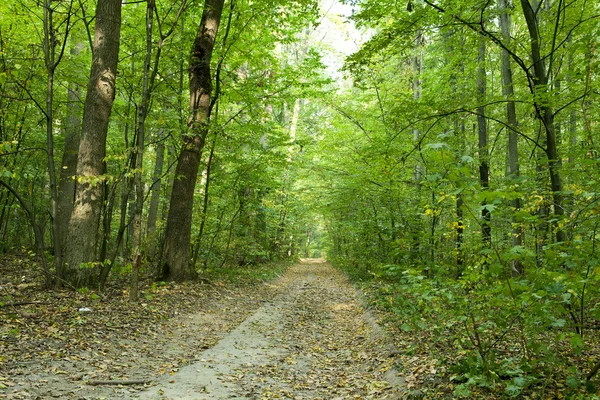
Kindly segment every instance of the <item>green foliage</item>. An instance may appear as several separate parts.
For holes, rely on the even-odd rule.
[[[289,264],[282,262],[276,263],[266,263],[249,266],[225,266],[218,268],[210,268],[202,271],[201,278],[206,280],[211,283],[223,281],[235,284],[253,285],[274,279],[282,274]]]

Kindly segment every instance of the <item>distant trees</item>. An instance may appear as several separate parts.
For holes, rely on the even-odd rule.
[[[528,263],[523,257],[526,247],[536,251],[535,240],[524,241],[540,235],[539,223],[547,223],[547,234],[561,249],[570,249],[575,227],[581,225],[569,217],[578,214],[571,201],[565,202],[582,182],[574,171],[569,172],[569,186],[565,187],[561,165],[576,156],[586,159],[586,150],[578,153],[561,134],[568,121],[570,127],[577,126],[577,115],[595,119],[589,111],[591,87],[584,71],[588,52],[593,50],[588,34],[596,29],[593,7],[584,1],[572,3],[568,11],[560,1],[539,3],[523,0],[517,6],[505,0],[485,4],[469,1],[454,3],[426,1],[421,5],[412,4],[411,11],[365,0],[354,20],[371,28],[379,23],[378,32],[363,48],[348,60],[346,67],[362,91],[356,95],[364,104],[375,103],[370,113],[352,111],[358,104],[344,99],[345,108],[338,129],[348,132],[350,127],[360,127],[354,151],[346,154],[350,163],[362,162],[371,172],[364,178],[350,174],[356,182],[340,181],[353,187],[363,181],[372,183],[355,193],[357,201],[367,195],[377,203],[390,195],[375,194],[387,187],[402,204],[412,204],[411,208],[395,211],[394,220],[408,222],[411,214],[429,217],[410,221],[420,224],[421,235],[431,235],[431,217],[461,232],[464,223],[465,246],[480,242],[485,249],[492,242],[498,263],[505,263],[502,251],[511,252],[510,269],[519,275]],[[397,253],[407,244],[393,231],[378,224],[381,239],[370,244],[385,247],[394,240]],[[446,244],[449,231],[437,230],[427,245],[435,247]],[[583,121],[578,134],[568,140],[589,144]],[[453,217],[445,210],[451,198],[462,201]],[[419,78],[415,78],[416,51],[424,52]],[[574,59],[581,60],[579,80],[571,74]],[[388,201],[372,207],[371,218],[379,219],[378,207],[389,208]],[[404,186],[411,178],[408,173],[417,170],[417,186]],[[471,179],[475,159],[479,160],[479,180]],[[376,251],[391,262],[396,254]],[[459,164],[450,162],[450,153],[458,153]],[[424,41],[418,43],[410,38],[421,34]],[[538,254],[538,261],[547,257],[546,250]],[[481,226],[479,235],[471,230],[471,226]],[[435,252],[442,258],[453,252]],[[528,43],[526,51],[516,43]],[[573,37],[579,38],[579,45],[573,45]],[[538,160],[533,165],[520,160]],[[478,135],[470,135],[471,125]],[[418,204],[411,201],[417,197],[422,199]],[[391,10],[391,14],[384,17],[384,10]],[[421,195],[426,187],[430,196]],[[499,213],[497,218],[491,219],[492,213]],[[365,144],[365,131],[370,136]],[[371,141],[381,142],[378,148]],[[528,233],[526,227],[536,227]],[[435,265],[442,260],[431,260]]]

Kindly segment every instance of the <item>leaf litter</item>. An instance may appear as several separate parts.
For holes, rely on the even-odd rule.
[[[396,372],[394,352],[387,338],[361,306],[357,293],[342,273],[323,262],[305,262],[291,267],[284,275],[272,282],[254,285],[236,285],[224,282],[208,285],[204,283],[148,285],[142,290],[142,301],[136,304],[128,303],[126,293],[110,293],[103,297],[95,293],[46,292],[33,285],[23,287],[16,281],[3,285],[0,299],[5,303],[37,302],[33,304],[0,307],[0,397],[11,399],[53,398],[70,399],[180,398],[301,399],[400,399],[405,388]],[[197,378],[212,370],[212,383],[200,385]],[[169,388],[183,388],[187,396],[170,397]],[[220,397],[219,388],[226,388],[227,397]],[[125,383],[120,385],[105,385],[115,381]]]

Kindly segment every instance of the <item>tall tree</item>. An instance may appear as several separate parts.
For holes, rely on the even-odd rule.
[[[76,197],[72,215],[69,223],[68,240],[65,255],[65,278],[76,286],[89,285],[93,279],[90,268],[80,268],[80,265],[96,261],[100,216],[104,197],[102,180],[105,169],[104,160],[106,153],[106,143],[109,121],[114,101],[120,40],[121,20],[121,0],[99,0],[97,4],[93,48],[93,56],[87,90],[82,126],[82,134],[79,147],[77,170],[77,182]]]
[[[151,188],[151,197],[147,220],[147,236],[152,239],[157,223],[159,206],[161,197],[162,176],[165,156],[164,130],[159,128],[158,140],[155,151],[156,155],[155,165],[152,177]]]
[[[44,31],[44,37],[43,48],[45,64],[47,74],[46,101],[45,118],[46,116],[46,145],[47,162],[48,170],[50,191],[51,205],[53,244],[53,248],[55,256],[55,266],[59,280],[62,274],[62,231],[59,223],[58,198],[59,194],[56,173],[54,154],[54,83],[56,70],[63,57],[67,41],[67,37],[71,26],[70,22],[72,1],[69,4],[65,21],[65,34],[62,43],[58,42],[57,34],[54,17],[54,6],[51,0],[45,0],[44,5],[43,23]]]
[[[58,194],[57,214],[55,217],[59,233],[58,237],[63,240],[61,252],[64,252],[64,240],[67,236],[69,220],[72,213],[76,186],[74,178],[76,174],[77,164],[77,154],[79,146],[81,131],[81,98],[82,94],[80,86],[76,83],[71,82],[68,87],[67,100],[67,112],[64,130],[65,137],[63,153],[61,164]],[[77,56],[84,47],[84,43],[80,42],[74,45],[70,52],[72,56]],[[57,266],[57,275],[62,278],[62,265]]]
[[[515,103],[514,98],[515,94],[513,82],[513,73],[510,56],[507,50],[503,48],[501,50],[501,72],[503,88],[503,94],[506,98],[506,117],[508,128],[507,165],[506,174],[509,180],[514,180],[520,176],[518,144],[518,132],[517,134],[518,123]],[[512,5],[510,0],[499,0],[500,16],[500,26],[503,40],[507,47],[510,47],[512,25],[510,15],[508,12]],[[513,246],[522,246],[523,230],[520,223],[513,217],[512,221],[513,225],[511,236],[511,241]],[[511,268],[514,274],[519,274],[523,273],[523,268],[519,259],[511,260]],[[518,197],[510,202],[516,214],[521,208],[521,201]]]
[[[191,113],[188,124],[189,131],[183,138],[183,144],[176,169],[165,233],[165,239],[161,272],[163,279],[186,280],[194,278],[196,274],[193,266],[190,262],[192,214],[195,188],[202,152],[209,129],[213,87],[211,73],[211,60],[225,0],[205,0],[201,21],[191,51],[189,66],[190,107]]]
[[[484,37],[478,37],[478,61],[477,84],[478,99],[477,116],[478,143],[479,157],[479,176],[481,188],[484,194],[489,190],[490,171],[489,164],[488,133],[485,102],[486,101],[487,75],[485,62],[486,56],[486,42]],[[489,248],[491,241],[491,212],[487,203],[488,199],[484,197],[482,201],[481,219],[482,235],[482,241],[484,248]]]
[[[558,153],[558,147],[556,135],[553,109],[548,99],[548,94],[549,72],[547,71],[546,62],[547,57],[542,56],[541,47],[540,26],[537,16],[537,12],[529,0],[521,0],[524,15],[528,30],[530,42],[530,53],[533,69],[533,73],[530,79],[530,85],[532,93],[534,97],[534,104],[536,116],[542,124],[545,135],[545,151],[548,162],[548,168],[553,199],[553,210],[557,218],[561,218],[565,213],[563,206],[563,190],[560,172],[560,161]],[[558,228],[556,232],[556,241],[561,242],[566,241],[566,236],[563,230]],[[550,60],[555,55],[549,54]]]

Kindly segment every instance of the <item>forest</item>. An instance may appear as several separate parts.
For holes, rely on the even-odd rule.
[[[325,258],[359,288],[401,350],[397,367],[410,375],[422,398],[597,398],[600,382],[600,267],[597,241],[600,237],[600,148],[595,135],[600,127],[600,57],[600,4],[589,0],[175,0],[14,0],[0,3],[0,285],[1,341],[18,338],[24,328],[17,307],[66,292],[97,300],[120,296],[136,305],[168,283],[211,282],[221,276],[245,276],[268,279],[299,258]]]

